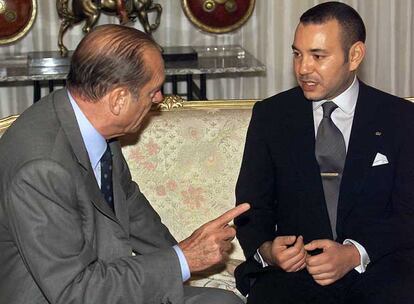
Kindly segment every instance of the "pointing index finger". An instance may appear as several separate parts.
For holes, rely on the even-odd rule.
[[[240,215],[250,209],[250,205],[247,203],[243,203],[231,209],[226,212],[212,221],[212,223],[216,224],[218,226],[224,226],[226,225],[236,217]]]

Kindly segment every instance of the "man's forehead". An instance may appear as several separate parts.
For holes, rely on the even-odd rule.
[[[339,32],[341,28],[339,23],[338,20],[334,19],[328,19],[327,21],[321,22],[316,23],[310,22],[305,23],[301,22],[297,25],[295,33],[295,37],[298,33],[306,32],[308,34],[311,32],[315,33],[328,31],[331,32]]]
[[[306,47],[313,49],[319,49],[321,45],[325,45],[330,42],[333,42],[340,38],[340,29],[336,20],[331,20],[324,23],[305,23],[307,24],[300,23],[297,27],[295,34],[293,43],[292,48],[299,48],[301,44],[306,43]],[[313,46],[309,44],[316,44]]]
[[[315,26],[326,26],[326,25],[330,26],[334,26],[334,24],[339,25],[339,20],[333,17],[331,18],[327,18],[323,20],[314,21],[310,21],[304,22],[300,21],[297,26],[297,27],[302,26],[302,27]]]

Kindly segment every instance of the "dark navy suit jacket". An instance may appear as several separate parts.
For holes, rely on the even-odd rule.
[[[255,105],[247,135],[246,144],[241,169],[236,189],[237,202],[250,202],[252,208],[235,221],[238,229],[237,235],[247,260],[236,271],[237,287],[244,293],[248,293],[250,278],[264,270],[252,257],[262,243],[283,235],[303,235],[305,243],[317,239],[332,239],[332,235],[322,185],[319,168],[314,152],[315,138],[312,102],[304,98],[301,88],[297,87],[259,102]],[[354,239],[366,249],[372,263],[380,262],[382,257],[396,252],[413,254],[414,238],[414,105],[404,100],[377,90],[360,82],[360,87],[340,191],[337,219],[337,241],[341,242],[345,239]],[[387,164],[372,166],[377,153],[385,155],[388,160]]]

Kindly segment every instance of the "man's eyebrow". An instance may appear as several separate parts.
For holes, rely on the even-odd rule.
[[[310,49],[309,52],[312,53],[327,53],[327,50],[318,48],[313,48],[315,49]],[[294,51],[298,51],[300,50],[296,47],[294,46],[296,45],[292,45],[292,50]]]
[[[310,52],[313,53],[326,53],[328,52],[324,49],[320,49],[316,48],[314,49],[310,49]]]

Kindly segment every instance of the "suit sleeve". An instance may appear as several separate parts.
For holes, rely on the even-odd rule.
[[[251,204],[251,209],[236,219],[235,223],[237,226],[237,236],[243,249],[246,258],[251,258],[263,242],[273,240],[275,236],[275,203],[276,197],[275,188],[275,168],[266,137],[268,127],[265,114],[266,110],[260,101],[254,107],[251,121],[248,129],[241,168],[236,187],[236,199],[237,203],[247,202]]]
[[[24,165],[15,175],[10,184],[7,195],[6,206],[10,228],[20,253],[28,270],[47,299],[51,303],[159,303],[163,302],[182,303],[182,285],[178,260],[173,249],[153,250],[151,254],[145,254],[134,257],[130,256],[116,259],[106,262],[98,259],[93,241],[85,237],[84,221],[76,193],[76,183],[66,169],[56,162],[48,160],[36,160]],[[152,265],[157,265],[156,272]]]

